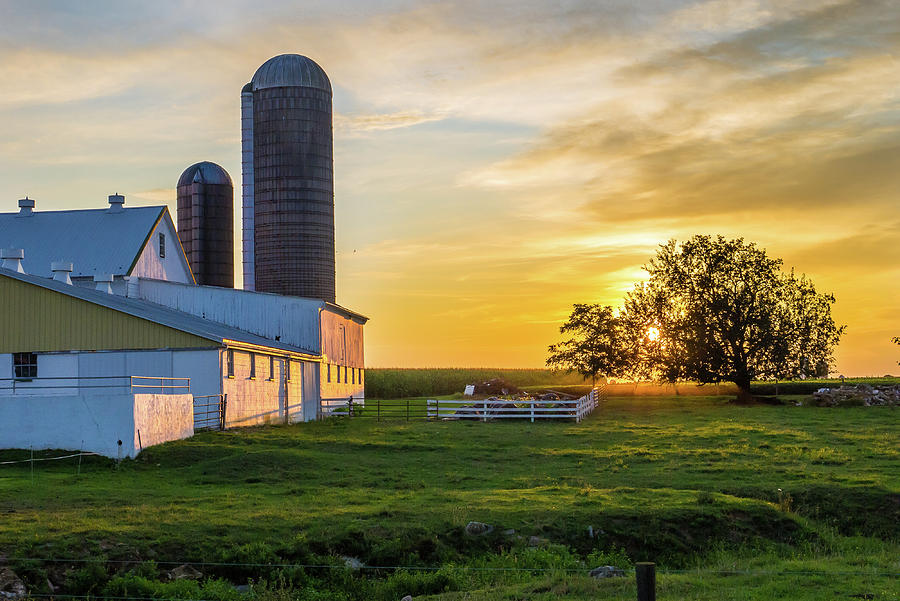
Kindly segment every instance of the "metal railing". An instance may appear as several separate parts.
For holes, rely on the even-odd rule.
[[[210,395],[194,396],[193,399],[194,431],[207,429],[214,430],[225,430],[226,423],[227,394]]]
[[[56,391],[60,393],[68,391],[75,392],[82,390],[111,389],[125,390],[135,393],[148,393],[155,390],[157,394],[186,394],[190,392],[190,378],[172,377],[138,376],[97,376],[91,377],[84,376],[56,377],[21,378],[0,378],[0,395],[29,393],[45,391]]]

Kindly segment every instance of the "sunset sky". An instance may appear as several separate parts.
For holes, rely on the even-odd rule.
[[[369,366],[540,366],[575,301],[618,305],[659,243],[703,232],[753,240],[837,297],[833,315],[848,328],[837,354],[837,373],[872,376],[899,372],[900,348],[890,341],[900,330],[900,2],[825,2],[779,1],[385,2],[274,3],[270,2],[0,2],[0,211],[12,212],[25,194],[36,199],[36,210],[103,207],[108,193],[124,193],[129,206],[166,203],[175,212],[175,182],[184,168],[200,160],[216,161],[231,173],[240,204],[240,89],[266,59],[281,53],[305,54],[322,66],[333,81],[338,302],[372,317],[365,333]]]

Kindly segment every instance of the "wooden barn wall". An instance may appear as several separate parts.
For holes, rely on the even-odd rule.
[[[341,315],[325,309],[321,313],[321,328],[323,361],[339,365],[360,368],[364,367],[364,354],[363,325]]]
[[[200,348],[213,346],[213,342],[196,336],[31,284],[0,275],[0,353],[78,350],[151,349],[168,348]]]

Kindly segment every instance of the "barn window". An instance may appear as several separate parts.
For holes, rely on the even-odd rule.
[[[270,380],[274,380],[274,375],[275,377],[274,370],[274,357],[270,356],[269,357],[269,375],[268,379]]]
[[[16,378],[37,378],[37,355],[32,352],[13,353],[14,374]]]
[[[249,354],[250,364],[250,372],[249,379],[256,379],[256,362],[255,360],[256,356],[253,352]]]
[[[166,254],[166,241],[164,233],[158,233],[159,245],[159,258],[165,258]]]
[[[337,383],[341,383],[341,372],[340,367],[339,365],[334,367],[336,367],[336,379]]]
[[[327,370],[326,368],[327,378],[327,382],[330,383],[331,381],[331,364],[327,364]]]
[[[227,377],[233,378],[235,374],[234,355],[234,351],[229,349],[226,354],[227,373]]]
[[[284,359],[285,381],[290,383],[291,379],[291,362],[289,358]]]
[[[344,368],[344,383],[348,383],[348,369],[346,365]]]

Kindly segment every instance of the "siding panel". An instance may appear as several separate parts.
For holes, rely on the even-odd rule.
[[[0,353],[36,351],[140,349],[174,348],[207,348],[216,345],[212,341],[158,324],[11,278],[0,276]]]

